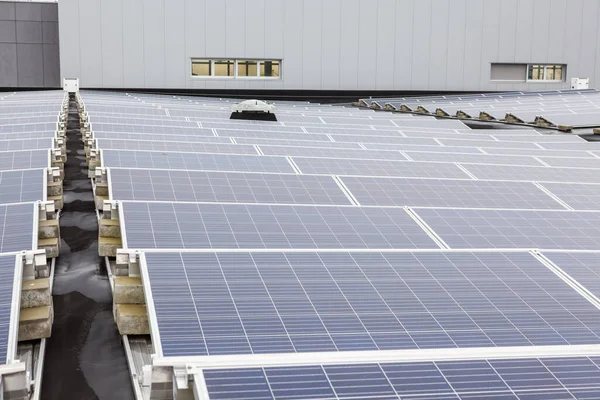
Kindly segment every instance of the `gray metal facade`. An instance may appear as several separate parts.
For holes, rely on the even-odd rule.
[[[60,78],[58,8],[56,3],[10,2],[0,1],[0,88],[13,87],[34,88],[55,88],[60,87]]]
[[[568,88],[571,77],[590,78],[592,87],[600,82],[600,1],[595,0],[195,0],[60,0],[59,7],[61,31],[73,33],[61,35],[61,69],[63,77],[80,77],[82,87],[97,88],[275,89],[338,90],[430,90],[434,91],[533,90]],[[282,78],[278,80],[204,78],[192,77],[190,60],[194,58],[249,58],[282,59]],[[528,83],[524,81],[492,81],[491,63],[543,63],[567,65],[566,81],[555,83]]]

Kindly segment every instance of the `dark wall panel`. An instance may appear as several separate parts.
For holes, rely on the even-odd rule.
[[[57,3],[11,2],[0,1],[0,88],[15,87],[31,88],[36,87],[56,88],[61,86],[60,81],[60,71],[58,25],[58,7]]]

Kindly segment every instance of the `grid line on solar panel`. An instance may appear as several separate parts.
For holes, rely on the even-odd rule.
[[[127,140],[138,141],[142,140],[162,142],[188,142],[211,143],[233,143],[229,137],[203,136],[181,135],[174,135],[168,134],[168,135],[140,133],[109,132],[108,132],[93,132],[93,137],[97,139],[108,139]]]
[[[39,168],[38,170],[6,171],[0,171],[0,204],[18,203],[44,200],[44,176],[45,170]]]
[[[4,152],[5,151],[34,150],[41,149],[49,149],[53,147],[52,139],[47,138],[24,139],[18,138],[7,140],[0,140],[0,151]]]
[[[517,180],[527,180],[541,182],[570,183],[600,183],[600,175],[596,169],[557,167],[516,166],[506,165],[476,164],[471,164],[461,163],[462,166],[479,179],[498,180],[514,181]]]
[[[135,249],[167,248],[174,249],[350,249],[439,248],[426,232],[420,227],[403,208],[366,208],[347,206],[282,205],[159,203],[137,203],[122,202],[123,218],[122,225],[128,248]]]
[[[149,170],[110,169],[109,183],[111,187],[112,199],[123,200],[198,202],[301,204],[330,204],[347,205],[351,203],[332,177],[318,176],[247,173],[230,173],[195,171]]]
[[[334,175],[365,176],[379,176],[383,177],[390,176],[423,178],[427,177],[434,178],[449,178],[464,179],[470,177],[456,165],[452,163],[434,163],[406,161],[384,160],[330,159],[323,158],[293,157],[292,159],[299,169],[303,174]]]
[[[544,183],[540,185],[562,201],[574,210],[600,210],[600,184],[568,183]]]
[[[406,154],[413,160],[426,162],[430,161],[439,162],[449,162],[470,163],[479,164],[510,165],[539,166],[544,165],[533,157],[527,156],[499,156],[479,154],[442,153],[438,152],[428,152],[425,150],[420,152],[414,151],[406,151]]]
[[[21,150],[0,152],[0,170],[18,170],[40,168],[45,168],[49,166],[49,150]]]
[[[203,373],[210,400],[228,400],[250,399],[258,400],[287,400],[291,398],[329,400],[357,399],[420,400],[469,400],[482,399],[502,400],[597,399],[600,394],[600,357],[572,357],[568,358],[482,360],[363,364],[327,365],[315,365],[257,368],[204,370]]]
[[[458,249],[479,248],[503,248],[592,250],[600,249],[600,213],[584,211],[517,210],[492,210],[425,208],[414,208],[413,211],[446,243],[452,248]]]
[[[260,148],[265,155],[273,155],[292,156],[322,158],[351,159],[394,160],[407,160],[400,152],[396,151],[352,149],[332,149],[313,147],[272,146],[265,145],[261,145]]]
[[[15,255],[0,255],[0,365],[8,363],[8,347],[10,323],[12,309],[13,291],[13,285],[15,274]]]
[[[385,178],[357,177],[342,177],[341,179],[360,204],[364,206],[410,206],[433,207],[478,208],[535,209],[565,209],[561,205],[530,182],[515,182],[468,180]]]
[[[152,151],[108,150],[101,150],[102,166],[107,167],[138,168],[178,169],[191,170],[226,171],[294,173],[293,168],[284,157],[277,157],[246,155],[214,154],[160,152]]]
[[[596,252],[572,252],[566,251],[556,252],[548,251],[543,253],[544,256],[577,283],[581,287],[592,294],[596,299],[600,298],[600,253]]]
[[[92,132],[111,132],[134,133],[149,134],[153,133],[158,134],[174,134],[198,136],[214,136],[214,132],[209,129],[187,127],[151,125],[128,125],[106,124],[100,124],[92,123],[91,128]]]
[[[350,142],[346,143],[326,141],[306,140],[273,139],[253,138],[242,138],[236,137],[235,140],[237,144],[251,144],[277,146],[290,146],[304,148],[324,147],[325,148],[352,149],[361,149],[360,144]]]
[[[34,223],[33,219],[34,209],[34,203],[23,203],[21,204],[0,205],[0,253],[5,253],[32,249]]]
[[[582,158],[560,157],[540,157],[540,160],[549,166],[554,167],[586,168],[600,169],[600,159],[592,158]]]
[[[163,357],[231,354],[346,351],[591,344],[600,343],[600,322],[597,317],[598,309],[529,253],[412,252],[258,253],[177,253],[145,252],[144,278],[149,283]]]
[[[252,145],[248,145],[227,143],[208,143],[186,142],[169,141],[163,142],[158,141],[136,140],[97,139],[97,147],[103,149],[163,151],[174,152],[213,153],[216,154],[249,154],[256,155],[257,151]]]

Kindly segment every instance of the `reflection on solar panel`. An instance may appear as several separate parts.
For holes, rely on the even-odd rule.
[[[600,357],[577,357],[571,358],[518,359],[366,364],[326,365],[218,370],[205,370],[204,375],[209,394],[211,399],[228,400],[250,399],[281,400],[293,398],[341,400],[345,399],[438,400],[495,399],[501,400],[564,399],[598,399],[600,392]]]
[[[36,150],[14,151],[0,152],[0,170],[13,170],[22,169],[45,168],[49,166],[49,156],[47,148],[46,150]]]
[[[600,343],[600,323],[594,314],[598,310],[529,253],[296,253],[149,253],[145,255],[164,356],[263,353],[503,346],[519,346]]]
[[[123,203],[128,248],[173,248],[177,249],[212,248],[226,248],[255,249],[259,248],[288,249],[328,249],[351,248],[389,249],[396,248],[439,248],[432,240],[411,218],[403,209],[389,209],[344,207],[291,206],[165,203],[128,203]]]
[[[561,205],[530,182],[513,182],[491,181],[425,179],[376,178],[366,177],[341,177],[342,181],[361,205],[380,206],[413,206],[436,207],[481,208],[551,209],[564,209]]]
[[[371,176],[425,177],[438,178],[457,178],[461,179],[470,178],[467,174],[454,164],[448,163],[440,163],[436,164],[430,163],[410,162],[383,160],[362,160],[313,158],[294,157],[293,161],[304,174],[348,175]]]
[[[8,342],[13,293],[13,286],[15,274],[15,255],[0,255],[0,365],[8,363],[7,356]]]
[[[548,182],[596,183],[600,183],[600,175],[596,169],[574,168],[527,167],[523,166],[494,165],[474,164],[467,164],[463,166],[475,176],[480,179],[503,180],[511,181],[518,180],[526,180]]]
[[[149,168],[226,171],[265,172],[288,173],[294,173],[293,169],[284,157],[273,157],[242,155],[208,154],[190,153],[173,153],[145,151],[103,150],[102,155],[103,167]]]
[[[105,149],[139,150],[162,151],[189,152],[204,153],[227,154],[258,154],[253,145],[240,145],[228,143],[205,143],[183,142],[176,142],[170,141],[164,142],[158,141],[136,140],[99,139],[98,139],[98,147]]]
[[[14,171],[0,171],[0,204],[15,203],[43,200],[44,187],[44,170],[40,169],[36,170]]]
[[[477,210],[452,209],[417,209],[417,214],[452,248],[525,248],[595,250],[600,248],[600,213],[588,212],[560,211]]]
[[[229,173],[193,171],[141,170],[111,169],[111,183],[113,199],[128,200],[195,202],[269,203],[284,204],[316,204],[349,205],[350,201],[331,177],[318,176],[247,173]]]
[[[600,185],[596,184],[580,184],[558,183],[543,183],[543,186],[575,210],[600,210]]]
[[[34,203],[24,203],[13,205],[0,205],[0,253],[12,252],[32,249],[33,227],[34,223],[33,218]]]
[[[600,253],[586,252],[579,253],[573,252],[544,252],[545,256],[556,265],[583,286],[595,296],[600,298]]]

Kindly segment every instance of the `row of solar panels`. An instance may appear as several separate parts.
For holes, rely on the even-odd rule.
[[[111,200],[119,200],[123,247],[143,251],[140,262],[157,364],[195,366],[197,394],[213,399],[375,399],[466,399],[591,398],[599,392],[596,346],[600,343],[598,270],[599,253],[578,249],[599,250],[598,213],[570,209],[596,209],[596,169],[552,167],[532,157],[562,155],[544,147],[555,144],[557,150],[575,146],[573,163],[597,161],[592,145],[570,137],[558,144],[532,133],[509,150],[502,147],[504,132],[478,140],[464,140],[455,154],[445,142],[422,146],[424,161],[408,161],[418,145],[396,141],[414,139],[398,131],[364,133],[364,129],[345,143],[336,140],[354,129],[350,125],[325,123],[322,131],[311,131],[314,125],[236,124],[226,132],[228,121],[200,120],[201,128],[187,127],[187,134],[174,127],[176,105],[189,99],[145,96],[144,100],[168,109],[162,123],[136,119],[138,110],[122,108],[113,115],[105,113],[101,132],[90,107],[93,136],[107,171]],[[477,133],[434,126],[414,129],[447,139],[451,135],[471,137]],[[498,159],[493,150],[514,152],[514,165],[485,164]],[[125,95],[88,94],[100,102],[123,102]],[[135,124],[123,122],[131,110]],[[316,134],[328,146],[317,146]],[[444,162],[430,161],[437,153]],[[526,249],[547,249],[542,253]]]
[[[525,124],[558,129],[568,131],[578,128],[600,127],[600,93],[595,90],[584,91],[560,92],[540,92],[535,95],[505,96],[501,95],[485,97],[481,96],[447,96],[439,98],[366,99],[360,101],[361,105],[372,108],[445,117],[453,117],[463,119],[474,119],[488,121],[499,121],[516,124]]]

